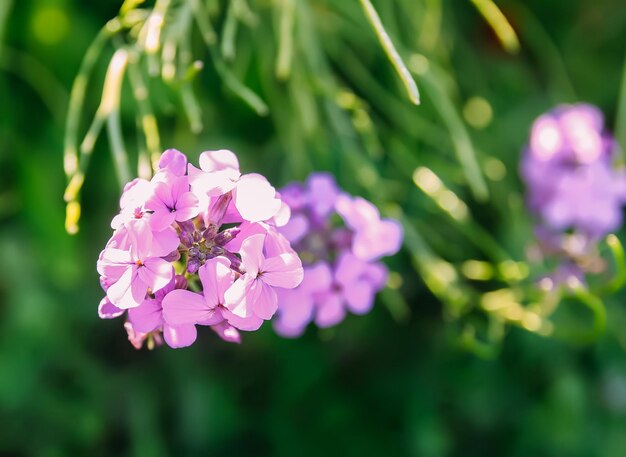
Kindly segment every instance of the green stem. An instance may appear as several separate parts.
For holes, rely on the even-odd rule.
[[[384,51],[402,82],[409,98],[412,103],[416,105],[420,105],[420,98],[419,91],[415,82],[408,69],[396,49],[370,0],[360,0],[361,5],[367,18],[375,33]]]
[[[507,52],[514,54],[518,52],[520,47],[520,43],[515,31],[502,12],[492,0],[470,0],[491,27]]]
[[[281,0],[280,5],[280,19],[278,43],[278,56],[276,62],[276,67],[275,71],[278,79],[285,80],[289,78],[291,71],[293,52],[293,31],[295,19],[295,9],[294,0]]]
[[[621,84],[619,96],[614,130],[615,132],[615,137],[620,147],[620,159],[621,165],[624,165],[626,152],[626,55],[625,57],[623,65]]]
[[[81,63],[78,73],[74,80],[70,95],[64,141],[64,169],[69,181],[74,175],[80,173],[84,175],[87,166],[88,160],[81,156],[80,161],[86,163],[79,163],[78,146],[79,131],[81,116],[83,110],[86,92],[88,83],[94,68],[106,44],[111,37],[119,28],[119,24],[116,20],[112,20],[103,28],[102,28],[88,48]]]
[[[128,75],[132,90],[133,96],[138,107],[140,121],[138,126],[143,132],[145,137],[147,149],[152,158],[156,159],[161,151],[160,138],[157,121],[148,96],[148,90],[141,70],[137,61],[138,56],[134,56],[128,67]]]
[[[613,256],[615,265],[616,273],[614,277],[607,286],[607,292],[614,293],[620,290],[626,283],[626,255],[623,246],[617,236],[611,234],[606,237],[606,242]]]
[[[269,112],[269,108],[265,102],[261,98],[261,97],[241,82],[232,72],[221,59],[219,55],[215,52],[213,48],[209,48],[215,68],[225,84],[230,90],[247,104],[260,116],[266,116]]]
[[[433,105],[446,125],[450,133],[457,157],[465,175],[469,186],[476,200],[481,201],[486,201],[490,195],[484,179],[468,132],[453,103],[447,95],[437,79],[433,77],[431,72],[429,71],[423,75],[423,81],[433,101]]]
[[[235,12],[235,3],[231,1],[228,6],[225,19],[222,33],[221,52],[225,60],[230,61],[234,60],[236,55],[236,48],[235,43],[237,32],[238,21]]]

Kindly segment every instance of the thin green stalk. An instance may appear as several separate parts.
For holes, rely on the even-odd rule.
[[[470,0],[491,27],[500,41],[505,50],[512,54],[518,53],[520,46],[519,40],[515,31],[505,16],[495,3],[491,0]]]
[[[497,264],[511,260],[511,256],[497,241],[494,237],[473,219],[469,213],[467,217],[461,220],[454,218],[449,212],[441,210],[453,225],[458,228],[459,232],[463,235],[484,253],[493,263]],[[409,180],[412,177],[414,170],[420,166],[420,162],[406,150],[404,146],[400,144],[396,144],[396,146],[389,148],[388,154],[391,159],[397,166],[398,170],[404,173]],[[435,205],[436,208],[441,209],[439,205]],[[428,197],[433,198],[429,194]]]
[[[541,66],[546,69],[551,81],[551,89],[555,102],[560,103],[567,101],[575,102],[577,98],[573,84],[569,77],[565,63],[558,47],[554,42],[546,29],[532,11],[521,2],[517,2],[512,7],[519,17],[522,25],[520,30],[522,41],[541,61]]]
[[[153,168],[150,155],[146,147],[147,140],[142,126],[142,119],[140,113],[137,112],[135,116],[136,134],[136,139],[138,155],[137,168],[137,177],[150,180],[153,175]]]
[[[192,62],[191,40],[189,30],[193,21],[192,13],[193,13],[200,28],[206,45],[211,49],[215,41],[201,28],[200,23],[203,19],[197,15],[204,10],[201,3],[196,4],[195,0],[192,0],[192,9],[181,9],[177,22],[179,35],[178,72],[182,76],[178,89],[180,94],[182,105],[189,122],[191,131],[196,134],[202,131],[203,127],[202,116],[202,110],[194,95],[192,86],[193,78],[197,73],[193,71],[195,66]]]
[[[215,52],[213,48],[209,48],[215,68],[218,73],[227,87],[247,104],[260,116],[266,116],[269,112],[269,108],[265,102],[253,91],[242,83],[232,72],[221,59],[219,55]]]
[[[410,254],[414,268],[424,282],[427,287],[440,301],[448,306],[448,310],[456,317],[461,316],[468,308],[471,303],[468,291],[461,288],[457,280],[454,268],[431,251],[429,246],[415,227],[405,215],[400,215],[399,219],[404,229],[404,242]]]
[[[158,127],[157,120],[148,97],[148,90],[141,70],[135,57],[135,61],[131,61],[128,67],[128,75],[132,90],[133,96],[138,107],[140,121],[137,126],[143,131],[146,142],[147,150],[152,158],[156,159],[161,152],[160,137]]]
[[[420,105],[420,98],[419,91],[415,82],[408,69],[394,46],[377,13],[370,0],[360,0],[361,5],[367,18],[375,33],[385,53],[396,71],[402,82],[409,98],[412,103],[416,105]]]
[[[64,140],[64,169],[69,181],[77,173],[85,174],[86,164],[83,166],[79,166],[78,143],[80,122],[83,109],[87,86],[95,65],[109,39],[119,28],[119,24],[116,20],[112,20],[103,28],[99,32],[85,53],[78,72],[71,89]]]
[[[471,191],[477,201],[484,201],[488,199],[489,194],[488,189],[483,176],[468,132],[463,122],[454,105],[432,73],[429,71],[423,74],[423,80],[436,109],[449,130],[457,157],[462,167]]]
[[[611,234],[606,237],[606,242],[614,258],[615,271],[615,275],[606,287],[610,293],[614,293],[621,289],[626,283],[626,257],[624,248],[617,236]]]
[[[614,130],[615,132],[615,137],[620,147],[621,154],[620,155],[620,160],[623,165],[626,160],[626,82],[626,55],[625,57],[623,65],[621,84],[617,108],[616,121]]]
[[[129,52],[125,49],[121,48],[116,51],[111,60],[104,84],[102,100],[99,110],[107,119],[107,130],[113,157],[116,172],[120,186],[123,187],[131,178],[131,173],[121,127],[120,108],[121,91],[125,72],[128,65],[129,57]]]
[[[225,60],[230,61],[234,60],[236,55],[236,44],[235,44],[238,26],[238,20],[235,11],[235,3],[231,1],[228,6],[225,19],[222,33],[221,52]]]
[[[439,43],[440,37],[443,9],[441,0],[426,0],[425,5],[425,9],[426,9],[421,27],[421,31],[417,40],[417,44],[422,48],[428,50],[432,50]]]
[[[209,12],[205,7],[201,0],[190,0],[192,11],[202,37],[206,45],[210,47],[214,45],[217,41],[217,36],[214,28],[209,19]]]
[[[128,161],[128,156],[124,144],[119,110],[113,110],[107,118],[107,131],[111,147],[116,173],[120,187],[131,180],[131,176],[130,167]]]
[[[190,125],[191,131],[196,134],[200,133],[203,129],[202,114],[201,108],[194,95],[191,83],[185,82],[180,87],[181,100]]]
[[[251,9],[246,0],[232,0],[236,17],[243,23],[250,27],[256,26],[258,22],[258,18],[254,12]]]
[[[280,20],[278,40],[278,56],[276,62],[276,67],[275,71],[278,79],[283,80],[288,79],[290,75],[293,55],[293,33],[295,18],[295,9],[294,0],[280,0]]]
[[[367,93],[369,101],[394,124],[412,138],[419,140],[439,149],[448,143],[447,134],[443,128],[420,117],[417,112],[399,100],[374,78],[363,63],[359,61],[347,47],[338,48],[335,53],[331,51],[331,57],[336,64],[341,63],[344,70],[358,90]]]

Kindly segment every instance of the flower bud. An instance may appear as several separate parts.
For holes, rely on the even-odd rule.
[[[214,239],[215,244],[219,246],[223,246],[229,242],[237,236],[241,230],[237,227],[233,228],[224,230],[216,235]]]
[[[223,219],[229,205],[232,197],[230,192],[218,197],[218,198],[211,208],[209,212],[208,218],[209,224],[217,226],[221,225]]]
[[[175,278],[174,285],[175,289],[187,289],[188,285],[188,282],[186,278],[182,275],[176,275]]]
[[[188,262],[187,267],[187,271],[191,274],[192,274],[196,273],[201,265],[200,266],[200,261],[196,258],[191,258]]]

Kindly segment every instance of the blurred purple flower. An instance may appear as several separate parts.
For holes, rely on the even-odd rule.
[[[305,263],[303,281],[299,287],[292,289],[281,289],[277,291],[279,312],[274,320],[275,330],[285,337],[296,337],[301,335],[308,324],[313,321],[320,327],[334,326],[342,320],[348,311],[357,314],[365,314],[371,309],[376,293],[383,288],[387,280],[387,268],[378,261],[382,256],[395,254],[402,244],[402,228],[398,222],[390,219],[381,219],[377,207],[360,197],[353,197],[340,191],[331,175],[324,173],[314,173],[307,179],[306,184],[292,183],[281,190],[281,196],[291,207],[291,218],[288,223],[278,229],[292,244]],[[344,224],[336,226],[333,221],[342,219]]]
[[[614,141],[603,129],[603,115],[597,108],[587,104],[560,106],[538,118],[533,125],[529,145],[521,162],[521,173],[527,187],[529,208],[539,216],[540,223],[557,232],[573,229],[593,238],[601,237],[619,228],[622,222],[622,207],[626,199],[626,182],[624,174],[612,168],[612,152],[615,147]]]

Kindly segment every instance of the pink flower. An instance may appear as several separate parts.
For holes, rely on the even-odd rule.
[[[175,221],[183,222],[193,218],[199,214],[198,200],[193,193],[189,191],[189,186],[187,177],[183,176],[170,180],[173,182],[163,181],[155,183],[153,196],[145,203],[145,208],[154,212],[150,218],[150,222],[152,229],[157,231],[162,230],[169,226]]]
[[[111,303],[121,309],[127,309],[139,306],[144,300],[148,289],[156,291],[166,286],[173,276],[173,265],[160,257],[169,254],[156,248],[162,247],[153,242],[153,237],[149,230],[146,230],[146,224],[130,222],[127,228],[130,241],[130,249],[106,248],[102,253],[98,265],[99,274],[108,278],[110,284],[106,292]]]
[[[326,262],[321,261],[309,267],[304,267],[304,277],[302,283],[294,289],[280,289],[277,291],[280,307],[280,312],[276,320],[273,321],[275,330],[282,336],[294,338],[301,335],[308,324],[314,318],[316,306],[314,297],[318,294],[326,293],[332,286],[332,272],[329,266]]]
[[[191,187],[201,200],[205,196],[215,197],[232,191],[234,205],[243,219],[252,222],[265,221],[275,216],[281,209],[281,200],[277,198],[275,188],[261,175],[253,173],[241,175],[237,158],[231,151],[225,150],[206,151],[201,154],[200,159],[201,170],[189,165],[189,172]]]
[[[310,197],[309,204],[314,214],[322,219],[326,217],[334,210],[336,199],[340,196],[340,192],[332,175],[325,173],[312,173],[307,180],[307,185]]]
[[[187,159],[185,155],[179,151],[175,149],[168,149],[163,152],[160,158],[159,165],[159,169],[163,171],[168,172],[174,175],[179,177],[184,176],[187,170]]]
[[[336,208],[338,213],[342,216],[348,227],[354,231],[352,250],[355,256],[364,261],[371,261],[387,255],[395,254],[401,247],[403,236],[402,226],[396,221],[389,219],[381,219],[377,208],[371,203],[360,197],[351,197],[344,194],[337,199]]]
[[[341,322],[348,311],[357,314],[367,313],[372,307],[376,293],[384,287],[387,279],[387,269],[378,259],[383,256],[393,254],[399,250],[403,237],[401,225],[396,221],[389,219],[381,219],[378,209],[365,199],[344,194],[337,186],[332,176],[326,173],[314,173],[307,179],[306,184],[292,183],[281,190],[281,198],[291,206],[292,215],[288,223],[278,229],[284,240],[292,243],[289,249],[301,253],[305,262],[303,282],[295,289],[278,291],[278,314],[273,326],[280,335],[290,337],[300,336],[311,320],[321,327],[331,326]],[[334,217],[337,213],[341,218]]]
[[[302,265],[298,256],[294,254],[280,254],[266,258],[263,253],[264,244],[267,234],[256,234],[249,237],[242,243],[240,253],[245,274],[237,280],[225,293],[226,306],[231,313],[228,319],[231,324],[243,330],[256,330],[261,324],[263,320],[271,319],[277,308],[277,296],[274,287],[293,288],[299,285],[303,277]]]
[[[190,346],[196,339],[196,330],[194,324],[186,324],[172,325],[164,320],[163,301],[168,295],[177,291],[178,289],[174,290],[175,285],[175,281],[172,279],[167,286],[155,294],[155,298],[148,298],[138,307],[129,310],[129,321],[136,332],[143,333],[148,333],[156,331],[162,331],[166,342],[170,347],[175,348]]]
[[[234,282],[234,273],[230,268],[230,261],[223,257],[217,257],[207,261],[198,271],[203,288],[203,293],[199,294],[186,290],[175,290],[166,295],[163,301],[164,315],[166,322],[172,325],[196,324],[205,325],[216,325],[225,320],[223,313],[225,300],[224,295],[226,291]]]
[[[169,254],[177,248],[179,244],[179,238],[176,232],[172,227],[168,227],[160,231],[153,231],[150,226],[149,222],[150,214],[147,214],[147,216],[139,219],[133,219],[125,223],[116,230],[113,235],[107,243],[106,248],[115,248],[127,250],[131,248],[132,238],[128,227],[132,227],[132,231],[136,233],[141,233],[141,237],[150,239],[152,252],[159,253],[159,256],[163,257]]]
[[[200,170],[188,164],[185,155],[171,148],[161,155],[158,173],[150,180],[134,180],[126,186],[120,201],[120,213],[115,217],[112,225],[115,231],[99,257],[97,266],[101,286],[107,294],[98,307],[99,317],[109,319],[128,314],[128,320],[125,325],[131,344],[139,349],[146,340],[149,346],[165,343],[174,348],[191,345],[196,339],[196,325],[208,326],[227,342],[241,342],[239,330],[255,330],[276,311],[276,289],[296,286],[302,280],[302,267],[299,259],[284,236],[277,232],[276,226],[287,224],[291,210],[263,176],[256,174],[241,175],[237,158],[231,151],[207,151],[200,156]],[[202,294],[187,290],[199,281],[202,285]],[[187,272],[185,276],[174,276],[174,269]]]
[[[319,305],[315,319],[316,324],[321,327],[327,327],[335,325],[345,318],[346,310],[358,315],[365,314],[371,310],[376,292],[384,285],[387,275],[384,266],[377,264],[370,264],[359,259],[347,252],[341,255],[335,267],[333,286],[322,292],[315,294],[315,301]]]
[[[226,321],[222,321],[221,323],[211,326],[211,329],[216,332],[221,339],[227,342],[236,343],[238,344],[241,343],[241,339],[240,334],[236,328],[231,325]]]
[[[98,308],[98,314],[101,319],[111,319],[116,318],[122,315],[125,310],[119,308],[112,304],[108,298],[109,297],[104,297],[101,301]]]
[[[151,183],[144,179],[137,178],[126,185],[120,200],[120,213],[114,217],[111,223],[111,228],[118,229],[125,223],[135,219],[143,219],[146,215],[144,205],[152,193],[152,187]]]

